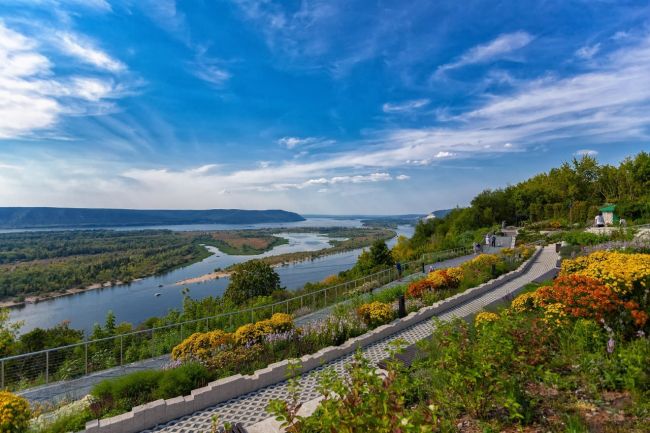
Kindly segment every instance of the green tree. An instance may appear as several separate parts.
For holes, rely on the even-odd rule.
[[[374,267],[385,265],[392,266],[394,262],[392,255],[386,244],[383,240],[376,240],[372,245],[370,249],[370,254],[373,266]]]
[[[268,296],[281,289],[279,275],[275,272],[271,266],[259,260],[252,260],[236,265],[230,278],[230,282],[223,297],[231,301],[236,304],[242,304],[250,299],[260,296]]]
[[[6,308],[0,308],[0,356],[7,356],[11,354],[15,348],[16,338],[19,330],[22,326],[24,322],[9,322],[9,310]]]

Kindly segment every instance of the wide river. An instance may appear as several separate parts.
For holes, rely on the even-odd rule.
[[[175,283],[182,280],[207,274],[218,268],[224,268],[232,264],[260,257],[291,252],[320,250],[330,246],[328,237],[318,233],[290,233],[291,227],[330,227],[334,226],[361,227],[361,221],[329,218],[315,218],[296,223],[257,225],[192,225],[155,227],[181,231],[249,229],[271,227],[286,227],[288,231],[279,235],[289,240],[288,244],[280,245],[261,255],[253,256],[234,256],[225,254],[213,247],[207,247],[214,254],[201,261],[162,275],[150,277],[124,285],[110,287],[53,299],[10,309],[10,319],[25,322],[20,332],[26,332],[37,327],[50,327],[67,320],[73,328],[89,331],[96,322],[102,323],[108,311],[115,313],[118,322],[127,321],[136,324],[150,317],[163,315],[170,309],[180,309],[183,298],[181,291],[184,287],[190,288],[190,296],[196,299],[222,294],[229,283],[227,278],[180,286]],[[352,267],[362,250],[356,250],[327,256],[311,261],[305,261],[275,268],[284,286],[291,290],[301,288],[305,283],[319,281],[328,276]],[[404,225],[397,228],[398,235],[413,236],[414,226]],[[390,247],[396,242],[395,238],[388,242]],[[146,227],[129,227],[130,231]]]

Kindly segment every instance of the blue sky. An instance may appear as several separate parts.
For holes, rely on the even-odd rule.
[[[389,1],[321,0],[302,1],[228,0],[3,0],[0,6],[0,205],[153,208],[280,208],[306,213],[408,213],[464,205],[481,189],[514,183],[583,153],[593,154],[611,164],[650,146],[650,6],[647,1]]]

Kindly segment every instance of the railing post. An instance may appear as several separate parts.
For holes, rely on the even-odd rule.
[[[45,379],[45,383],[48,384],[49,382],[49,351],[46,351],[46,360]]]
[[[180,340],[182,343],[183,339],[183,322],[181,322],[180,325]]]
[[[87,375],[89,371],[88,366],[88,341],[86,341],[84,346],[85,348],[85,374]]]
[[[286,314],[289,314],[289,301],[287,298],[286,303]]]
[[[0,387],[0,389],[4,389],[5,387],[5,363],[4,358],[1,362],[1,367],[0,365],[1,370]]]
[[[123,364],[123,335],[120,335],[120,366],[124,365]]]

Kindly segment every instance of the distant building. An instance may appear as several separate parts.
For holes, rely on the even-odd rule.
[[[437,218],[435,214],[432,212],[427,215],[427,216],[423,218],[423,220],[428,221]]]
[[[610,225],[614,225],[619,223],[620,217],[616,213],[616,205],[608,205],[598,209],[602,214],[606,226]]]

